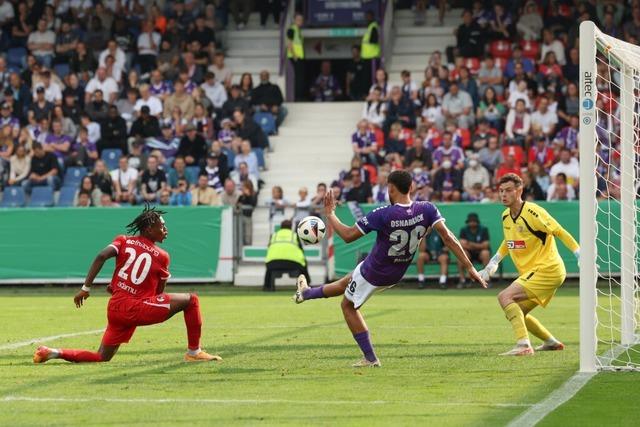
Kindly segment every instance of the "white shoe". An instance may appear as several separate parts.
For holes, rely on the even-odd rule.
[[[295,293],[292,298],[295,303],[299,304],[305,301],[305,300],[303,296],[303,292],[307,289],[309,289],[306,278],[303,274],[302,274],[298,276],[297,281],[297,290]]]
[[[561,351],[565,348],[564,344],[560,342],[557,342],[553,344],[543,344],[535,348],[536,351]]]
[[[509,351],[499,354],[502,356],[527,356],[534,355],[534,349],[529,345],[516,345],[514,348]]]
[[[357,362],[352,365],[352,367],[356,368],[371,367],[380,367],[381,365],[380,361],[377,359],[374,361],[370,361],[365,358],[363,358]]]

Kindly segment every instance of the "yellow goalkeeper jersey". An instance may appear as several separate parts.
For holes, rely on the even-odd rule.
[[[516,218],[511,217],[509,207],[503,211],[502,220],[504,235],[504,239],[498,251],[502,257],[509,254],[520,275],[542,266],[548,270],[559,269],[564,270],[564,263],[558,252],[554,237],[558,237],[573,253],[580,247],[576,241],[545,209],[532,202],[524,202],[520,212]]]

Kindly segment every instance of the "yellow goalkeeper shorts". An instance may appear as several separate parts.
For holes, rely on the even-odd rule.
[[[534,301],[542,307],[546,307],[555,294],[556,290],[563,284],[566,277],[566,270],[562,267],[549,268],[545,266],[530,270],[519,276],[515,282],[521,285],[525,290],[530,300]]]

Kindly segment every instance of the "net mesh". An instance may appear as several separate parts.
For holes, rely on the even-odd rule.
[[[640,127],[638,101],[640,90],[640,48],[606,35],[596,29],[597,65],[596,82],[596,139],[595,144],[597,188],[595,228],[596,232],[597,306],[596,310],[597,362],[598,368],[604,370],[632,369],[640,371],[640,346],[635,345],[638,341],[638,322],[640,318],[637,301],[640,294],[638,283],[638,228],[638,175],[640,159]],[[630,208],[623,213],[623,199]]]

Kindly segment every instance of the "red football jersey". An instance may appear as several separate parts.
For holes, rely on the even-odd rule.
[[[168,269],[169,265],[169,256],[167,252],[155,245],[152,241],[141,236],[130,236],[120,235],[109,245],[117,251],[116,264],[111,283],[114,298],[148,298],[157,294],[158,285],[161,281],[166,280],[171,276]]]

